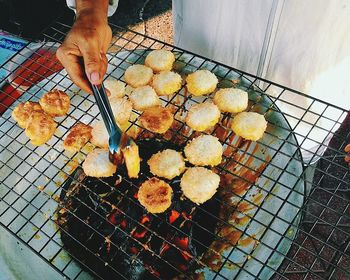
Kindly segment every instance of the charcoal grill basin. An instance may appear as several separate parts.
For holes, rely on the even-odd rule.
[[[184,75],[198,68],[208,69],[224,79],[220,82],[221,86],[238,81],[238,87],[248,90],[251,105],[250,109],[264,114],[269,123],[267,131],[262,139],[256,143],[245,144],[237,137],[230,138],[230,143],[223,143],[226,148],[230,145],[236,148],[236,154],[240,154],[239,161],[229,173],[238,179],[233,182],[231,188],[247,181],[245,174],[255,175],[254,181],[249,183],[245,191],[230,197],[229,211],[233,214],[223,223],[241,233],[238,241],[220,252],[220,259],[207,258],[210,265],[195,272],[204,274],[206,279],[211,279],[218,275],[225,279],[253,279],[257,277],[268,280],[277,270],[287,253],[296,234],[301,216],[300,209],[304,200],[303,164],[297,141],[286,119],[269,97],[258,89],[251,80],[234,71],[227,75],[227,68],[215,64],[183,53],[177,53],[176,71]],[[97,108],[92,97],[80,92],[67,77],[66,72],[63,70],[38,83],[24,94],[2,115],[0,127],[7,137],[1,137],[1,144],[4,148],[1,152],[2,159],[12,159],[14,154],[12,146],[16,145],[19,151],[15,157],[20,159],[28,170],[23,171],[17,161],[2,162],[3,166],[4,184],[0,189],[0,196],[3,201],[0,205],[1,223],[8,226],[9,230],[16,233],[13,238],[20,238],[44,259],[41,271],[52,270],[48,263],[58,272],[66,265],[65,275],[72,278],[79,274],[79,279],[90,278],[90,274],[80,271],[81,265],[87,272],[89,269],[70,256],[64,249],[56,223],[55,212],[58,206],[58,198],[61,192],[60,186],[75,169],[67,163],[73,159],[80,163],[89,149],[85,147],[80,154],[70,155],[62,149],[62,139],[76,119],[89,123],[99,117]],[[67,117],[59,119],[59,127],[53,138],[45,146],[35,147],[30,144],[24,134],[23,130],[18,127],[10,116],[12,110],[19,102],[27,100],[37,101],[43,93],[55,87],[63,88],[70,96],[72,101],[72,107]],[[120,79],[127,66],[137,63],[142,63],[148,51],[134,50],[116,53],[109,56],[108,74]],[[162,99],[163,106],[169,106],[174,103],[181,106],[186,110],[192,103],[201,102],[206,98],[187,98],[184,87],[173,99]],[[23,260],[29,267],[41,265],[35,258],[27,258]],[[11,262],[6,264],[10,270],[18,270],[17,265]],[[14,206],[9,205],[17,198],[19,202]],[[217,232],[220,237],[226,239],[225,233]],[[238,206],[245,204],[250,205],[244,209]],[[221,172],[228,173],[224,166]],[[44,186],[43,190],[39,190],[37,186]],[[8,248],[6,254],[12,254]],[[246,221],[238,224],[237,220]],[[13,142],[9,147],[9,141]]]

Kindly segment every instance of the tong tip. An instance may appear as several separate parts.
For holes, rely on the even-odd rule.
[[[123,163],[123,156],[121,151],[119,149],[119,151],[114,153],[110,152],[109,153],[109,158],[111,162],[115,165],[117,165],[117,166]]]

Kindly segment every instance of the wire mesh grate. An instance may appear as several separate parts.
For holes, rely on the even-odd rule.
[[[81,179],[80,165],[93,146],[89,142],[79,153],[71,154],[63,150],[62,141],[72,125],[78,121],[89,124],[100,118],[93,97],[83,93],[74,85],[52,55],[71,27],[57,21],[43,33],[48,42],[31,44],[0,67],[7,70],[11,85],[3,87],[1,91],[0,146],[1,180],[0,222],[4,230],[23,243],[48,267],[55,270],[56,275],[72,279],[107,278],[103,269],[118,279],[131,279],[130,275],[119,270],[117,264],[126,259],[129,265],[139,269],[138,273],[160,279],[167,278],[145,260],[148,258],[185,279],[317,279],[346,279],[350,277],[350,260],[349,165],[344,161],[346,144],[350,142],[349,116],[346,110],[307,96],[293,90],[128,30],[112,25],[114,37],[108,55],[108,76],[124,81],[123,73],[131,64],[142,63],[149,50],[164,48],[172,51],[176,54],[175,70],[184,77],[189,73],[202,68],[212,71],[220,78],[219,87],[236,86],[249,91],[249,110],[262,113],[270,123],[264,137],[256,143],[242,140],[228,129],[231,119],[230,115],[222,114],[220,123],[210,133],[218,137],[225,146],[224,160],[217,170],[224,182],[218,195],[212,199],[213,207],[188,205],[182,213],[175,206],[164,215],[148,215],[134,198],[140,183],[123,176],[120,180],[125,187],[118,190],[116,181],[97,180],[98,188],[93,188]],[[11,117],[11,111],[19,102],[28,100],[37,101],[41,95],[53,88],[61,88],[71,97],[71,110],[67,116],[58,119],[59,127],[48,143],[39,147],[33,146]],[[173,109],[175,120],[170,132],[159,138],[166,143],[186,143],[194,136],[184,122],[183,117],[191,104],[202,102],[212,97],[196,98],[188,95],[184,85],[179,92],[170,97],[161,97],[163,105]],[[129,130],[138,130],[138,141],[153,135],[138,123],[140,112],[134,111]],[[164,253],[168,247],[181,254],[180,258],[190,261],[190,272],[184,273],[185,269]],[[196,249],[201,248],[203,252],[197,255],[182,243],[189,236]],[[82,238],[71,230],[74,224],[79,225],[87,235]],[[201,233],[190,235],[183,226],[190,223],[192,231]],[[170,222],[175,212],[179,214],[178,224]],[[121,236],[128,241],[128,247],[118,242]],[[168,236],[160,230],[163,226],[172,233]],[[307,101],[307,107],[299,102],[300,97]],[[142,216],[133,216],[127,207]],[[207,224],[199,219],[201,215],[206,218]],[[213,222],[214,228],[210,228],[208,220]],[[174,179],[170,185],[179,184]],[[131,230],[123,222],[133,226]],[[145,173],[140,180],[147,179]],[[201,239],[204,234],[208,241]],[[44,49],[53,52],[40,52]]]

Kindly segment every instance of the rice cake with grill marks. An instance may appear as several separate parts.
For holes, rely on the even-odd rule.
[[[50,115],[54,117],[63,116],[67,114],[69,110],[70,106],[70,99],[68,95],[64,92],[60,90],[56,89],[54,89],[46,93],[40,98],[39,102],[43,110]]]
[[[36,102],[28,101],[27,102],[23,102],[17,105],[12,112],[12,116],[13,118],[18,124],[21,128],[26,128],[30,115],[35,111],[43,111],[43,110],[40,104]]]
[[[92,124],[91,137],[91,143],[98,147],[106,149],[108,149],[109,145],[109,135],[105,125],[103,121],[99,120]]]
[[[232,88],[224,88],[217,91],[213,99],[214,103],[218,106],[221,111],[221,112],[238,113],[244,111],[248,106],[248,94],[247,92],[240,89]]]
[[[138,199],[141,205],[145,207],[149,213],[161,213],[170,207],[171,203],[172,192],[172,188],[166,182],[155,177],[153,177],[143,183],[140,187],[138,193]]]
[[[132,109],[132,105],[130,101],[124,98],[117,97],[113,97],[109,99],[110,105],[115,119],[117,123],[121,126],[126,123],[127,123],[131,115]]]
[[[72,152],[76,152],[80,150],[91,138],[91,135],[92,127],[88,125],[81,123],[76,123],[70,130],[67,136],[64,141],[63,145],[65,149]]]
[[[140,117],[140,121],[141,125],[152,132],[156,133],[163,134],[170,128],[174,120],[173,114],[169,108],[165,108],[161,106],[157,106],[146,109]]]
[[[116,79],[112,77],[108,77],[104,82],[104,86],[108,91],[109,93],[108,98],[121,98],[125,96],[126,88],[126,84],[123,82]]]
[[[50,115],[46,113],[43,111],[36,111],[32,112],[28,120],[27,127],[26,125],[25,133],[30,139],[32,144],[35,145],[39,146],[45,143],[49,140],[50,140],[53,135],[55,132],[57,125],[57,124]]]

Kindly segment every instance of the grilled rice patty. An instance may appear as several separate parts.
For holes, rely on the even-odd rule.
[[[168,179],[172,179],[177,176],[184,172],[185,168],[185,162],[183,157],[180,152],[171,149],[167,149],[157,153],[153,155],[147,162],[150,168],[151,173],[157,176],[162,177]]]
[[[267,122],[264,117],[264,116],[255,112],[241,112],[235,116],[232,122],[231,128],[237,135],[242,137],[248,140],[256,141],[260,139],[263,135],[267,127]]]
[[[248,104],[248,94],[247,92],[240,89],[230,88],[223,88],[225,89],[221,89],[216,92],[213,100],[216,105],[218,106],[221,112],[238,113],[243,111],[247,108]]]
[[[142,111],[148,108],[155,106],[159,106],[161,103],[159,98],[157,94],[151,86],[147,85],[135,89],[130,93],[129,98],[133,105],[133,108],[136,110]]]
[[[152,50],[146,57],[145,61],[145,65],[151,68],[155,72],[157,72],[171,70],[176,57],[174,55],[171,51],[165,50]]]
[[[149,213],[162,213],[171,206],[172,189],[169,184],[155,177],[154,177],[142,183],[139,189],[138,194],[138,199],[141,205],[145,207]]]
[[[116,79],[112,77],[108,77],[104,82],[104,85],[107,90],[108,88],[108,90],[110,94],[108,97],[111,98],[120,98],[125,96],[125,83]]]
[[[88,125],[81,123],[76,123],[70,130],[67,136],[64,141],[64,145],[63,143],[64,149],[65,149],[69,151],[76,152],[78,151],[90,140],[91,136],[92,127]]]
[[[128,100],[125,98],[115,97],[113,97],[109,99],[110,105],[115,119],[118,124],[122,126],[123,124],[127,123],[131,115],[132,109],[132,103]]]
[[[195,138],[190,142],[186,146],[184,150],[186,158],[194,165],[201,166],[215,166],[221,163],[223,151],[223,148],[218,138],[211,135],[202,135]]]
[[[25,130],[25,134],[30,138],[32,144],[38,146],[43,144],[50,140],[53,135],[55,132],[57,125],[57,124],[50,115],[49,115],[43,111],[34,111],[30,116]]]
[[[102,148],[107,149],[109,145],[109,137],[108,132],[103,121],[101,120],[99,120],[92,124],[91,139],[91,143],[98,147]]]
[[[36,102],[29,101],[25,102],[24,102],[17,105],[12,112],[12,116],[13,118],[18,124],[21,128],[26,128],[30,115],[35,111],[43,111],[43,110],[40,104]]]
[[[185,196],[193,202],[197,204],[201,204],[213,197],[216,192],[220,182],[220,176],[216,174],[212,171],[203,167],[192,167],[187,170],[182,177],[180,185],[183,192]]]
[[[68,113],[70,106],[70,99],[68,95],[64,92],[60,90],[56,89],[54,89],[46,93],[40,98],[39,102],[43,110],[50,115],[54,117],[67,115],[66,114]]]
[[[173,94],[181,88],[182,80],[181,76],[177,73],[170,71],[163,71],[153,77],[152,84],[153,88],[154,88],[158,95],[162,96],[165,95],[169,95]]]
[[[108,150],[102,149],[95,149],[88,154],[85,160],[82,165],[84,172],[87,176],[96,177],[100,178],[101,177],[110,177],[116,172],[117,166],[111,163],[109,159],[109,154]]]
[[[215,90],[218,83],[218,80],[216,76],[208,70],[198,70],[188,75],[186,79],[187,87],[188,91],[193,95],[196,96],[200,96],[212,93]]]
[[[127,68],[124,74],[124,76],[126,83],[132,87],[136,88],[142,86],[144,86],[150,83],[152,79],[153,75],[153,73],[152,69],[146,66],[138,64],[136,64]]]
[[[169,108],[165,108],[161,106],[157,106],[146,109],[141,116],[140,119],[141,124],[147,129],[155,133],[159,133],[162,134],[166,132],[171,126],[174,120],[173,114]]]
[[[220,111],[218,107],[213,103],[210,101],[206,101],[206,102],[193,105],[190,108],[185,119],[187,125],[193,129],[193,130],[200,131],[204,131],[212,127],[219,121],[220,117]]]

